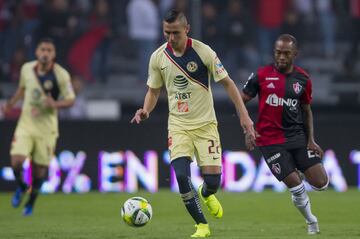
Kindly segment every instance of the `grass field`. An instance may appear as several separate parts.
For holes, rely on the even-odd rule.
[[[167,191],[160,191],[159,193],[153,194],[142,192],[135,194],[115,193],[101,194],[96,192],[82,195],[65,195],[60,193],[53,195],[41,195],[33,216],[26,218],[22,216],[22,208],[16,209],[11,208],[10,204],[11,194],[7,193],[0,193],[0,239],[29,238],[59,238],[63,239],[108,238],[188,238],[194,231],[193,221],[187,213],[178,195]],[[306,235],[306,226],[303,219],[292,204],[288,193],[276,193],[269,191],[258,193],[249,192],[245,193],[229,193],[219,192],[218,197],[224,206],[224,216],[221,220],[212,219],[205,208],[205,213],[209,221],[212,231],[212,238],[323,238],[360,238],[360,191],[352,189],[345,193],[338,193],[330,190],[322,193],[311,192],[310,195],[314,214],[318,216],[320,224],[321,234],[312,236]],[[124,224],[120,216],[120,208],[123,202],[128,198],[135,195],[144,197],[151,201],[154,213],[152,221],[146,226],[142,228],[132,228]]]

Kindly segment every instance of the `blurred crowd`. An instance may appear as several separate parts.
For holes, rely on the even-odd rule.
[[[295,35],[300,43],[318,43],[318,54],[329,59],[338,57],[337,48],[339,42],[347,44],[347,51],[341,56],[345,65],[351,69],[356,61],[360,36],[360,0],[201,0],[196,1],[184,0],[0,0],[0,81],[17,82],[19,77],[19,69],[24,62],[34,58],[34,51],[37,40],[45,36],[53,38],[57,47],[57,61],[85,81],[106,83],[112,70],[111,63],[114,54],[122,54],[138,62],[136,75],[140,82],[146,80],[149,55],[163,42],[161,27],[161,19],[167,10],[174,7],[186,12],[192,25],[200,25],[197,38],[208,44],[218,53],[227,69],[234,74],[242,67],[252,69],[271,60],[272,46],[275,39],[280,33],[285,32]]]

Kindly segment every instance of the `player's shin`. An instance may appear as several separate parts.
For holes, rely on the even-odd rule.
[[[306,219],[307,223],[312,223],[317,222],[317,218],[312,214],[310,200],[307,194],[303,183],[300,184],[288,190],[292,193],[292,200],[294,204],[298,209],[304,217]]]
[[[18,168],[13,168],[13,171],[15,179],[22,192],[26,191],[27,187],[28,187],[26,183],[23,181],[22,172],[22,167]]]
[[[40,189],[42,185],[45,180],[44,178],[34,178],[33,181],[31,192],[28,200],[26,204],[26,206],[34,206],[35,201],[38,196]]]

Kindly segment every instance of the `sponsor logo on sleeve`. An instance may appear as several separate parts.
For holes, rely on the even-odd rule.
[[[220,74],[226,71],[225,70],[225,69],[223,65],[218,57],[216,57],[215,60],[215,70],[216,74]]]

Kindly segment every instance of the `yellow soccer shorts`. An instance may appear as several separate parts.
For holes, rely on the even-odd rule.
[[[12,144],[11,145],[10,155],[22,155],[28,157],[35,163],[39,165],[45,166],[49,165],[52,157],[53,157],[57,139],[57,136],[53,135],[40,136],[31,134],[25,130],[20,128],[16,129]]]
[[[168,135],[168,144],[171,161],[180,157],[190,157],[192,160],[195,155],[198,166],[221,166],[222,160],[221,156],[222,154],[220,139],[216,123],[210,123],[200,128],[192,130],[169,130]]]

